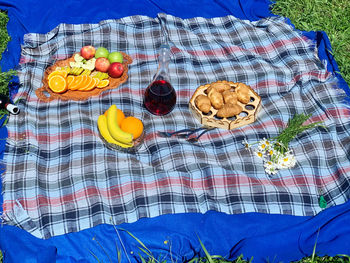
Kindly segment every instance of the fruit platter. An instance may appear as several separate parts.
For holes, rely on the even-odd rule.
[[[189,106],[194,115],[200,122],[204,126],[221,128],[229,130],[244,126],[254,122],[261,107],[261,98],[251,87],[243,83],[238,83],[226,81],[219,81],[204,85],[198,87],[194,93],[190,100]]]
[[[126,54],[120,51],[109,52],[106,48],[102,47],[96,48],[92,46],[83,46],[81,50],[70,57],[66,59],[57,61],[56,63],[46,69],[43,78],[43,86],[36,90],[36,94],[39,99],[48,102],[56,99],[67,100],[85,100],[93,96],[97,96],[103,91],[116,88],[128,79],[128,65],[132,63],[132,58]]]

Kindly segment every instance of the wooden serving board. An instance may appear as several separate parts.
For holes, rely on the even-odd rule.
[[[116,88],[123,83],[128,79],[128,65],[132,63],[132,58],[126,54],[122,52],[123,57],[123,61],[124,71],[121,77],[117,78],[113,78],[109,77],[109,85],[103,88],[94,88],[93,90],[89,91],[67,90],[66,92],[62,93],[56,93],[51,90],[48,85],[48,78],[49,74],[53,72],[57,67],[62,67],[69,66],[69,62],[74,61],[74,53],[72,57],[71,57],[64,60],[60,60],[51,66],[46,69],[44,75],[42,82],[43,86],[35,91],[38,98],[43,101],[48,102],[58,99],[63,100],[73,100],[77,101],[86,100],[93,96],[97,96],[103,92],[107,90]]]
[[[229,130],[244,126],[254,122],[261,107],[261,99],[259,95],[255,91],[249,87],[250,102],[246,104],[239,102],[238,103],[244,110],[239,114],[230,118],[219,118],[216,116],[217,110],[213,106],[208,114],[204,114],[196,107],[195,103],[195,99],[199,94],[207,95],[205,91],[209,88],[211,84],[218,83],[226,83],[231,86],[232,90],[236,87],[238,83],[231,82],[223,80],[225,81],[219,81],[204,85],[198,87],[191,98],[189,104],[190,109],[202,125],[210,127],[214,127],[221,128]]]

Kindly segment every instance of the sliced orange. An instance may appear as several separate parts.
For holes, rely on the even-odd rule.
[[[67,79],[67,83],[69,87],[71,83],[75,80],[75,76],[71,75],[68,75]]]
[[[86,80],[87,79],[87,75],[80,75],[74,78],[76,79],[69,85],[69,89],[72,90],[78,90]]]
[[[52,72],[51,72],[48,77],[48,81],[49,80],[54,76],[59,75],[65,78],[66,78],[68,74],[67,71],[63,70],[56,70]]]
[[[109,80],[107,79],[103,79],[105,80],[102,80],[98,83],[96,87],[99,88],[103,88],[109,85]]]
[[[84,76],[86,76],[86,80],[82,83],[78,89],[80,91],[82,91],[86,89],[91,83],[92,81],[93,83],[93,78],[87,75]]]
[[[97,84],[99,81],[98,79],[94,78],[92,78],[92,81],[90,83],[83,91],[89,91],[95,88]]]
[[[51,90],[56,93],[62,93],[66,91],[67,91],[68,87],[66,79],[63,76],[59,75],[55,75],[50,78],[48,83]]]
[[[73,90],[75,86],[79,85],[82,80],[83,79],[79,76],[74,76],[74,80],[73,81],[69,83],[68,88],[69,89],[71,90],[73,87]]]
[[[97,87],[97,86],[100,82],[101,80],[98,78],[94,78],[96,81],[95,87]]]

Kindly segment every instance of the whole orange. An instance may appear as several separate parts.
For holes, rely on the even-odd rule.
[[[124,118],[123,120],[120,127],[123,131],[130,133],[133,135],[133,139],[137,139],[143,132],[143,128],[144,130],[143,124],[141,120],[135,117],[131,116]]]
[[[119,127],[121,127],[121,124],[123,120],[125,117],[124,113],[123,112],[123,111],[118,108],[117,109],[117,122]],[[107,118],[107,114],[108,110],[107,109],[104,113],[104,114]]]

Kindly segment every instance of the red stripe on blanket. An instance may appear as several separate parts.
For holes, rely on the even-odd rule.
[[[69,203],[74,203],[94,197],[99,197],[109,199],[119,198],[123,196],[134,195],[136,191],[140,190],[143,192],[158,190],[163,188],[168,189],[176,187],[182,187],[187,186],[191,188],[191,192],[196,191],[198,194],[200,190],[206,191],[214,189],[227,189],[234,186],[242,191],[241,187],[264,186],[285,187],[285,188],[309,186],[315,186],[315,188],[322,188],[338,180],[343,175],[347,175],[350,171],[350,167],[339,167],[335,172],[326,177],[319,178],[315,175],[286,177],[270,179],[264,178],[254,178],[239,174],[217,175],[209,176],[203,179],[198,179],[179,177],[170,177],[163,180],[153,181],[148,183],[132,182],[125,184],[113,186],[109,188],[98,188],[94,186],[90,186],[79,190],[71,194],[53,198],[41,195],[26,199],[20,198],[17,199],[22,205],[25,210],[30,211],[34,211],[43,206],[59,207]],[[13,208],[16,202],[15,200],[5,200],[3,205],[4,213],[10,212]]]
[[[304,72],[298,75],[294,75],[296,76],[288,82],[284,82],[274,79],[268,79],[255,83],[250,84],[248,83],[253,89],[258,90],[264,88],[275,87],[279,87],[288,86],[295,83],[304,77],[315,77],[319,80],[321,81],[325,81],[330,77],[331,73],[327,71],[312,71],[310,72]]]
[[[261,55],[264,54],[269,53],[274,50],[278,50],[279,48],[287,46],[291,44],[297,44],[304,42],[304,39],[300,37],[295,37],[291,39],[282,40],[278,40],[270,44],[271,45],[257,47],[246,49],[239,46],[227,46],[223,48],[216,49],[202,50],[182,50],[177,47],[172,47],[171,49],[172,53],[176,54],[181,52],[188,53],[195,56],[227,56],[228,54],[229,53],[242,52],[246,53],[248,51]]]
[[[14,140],[19,141],[24,139],[28,140],[32,140],[36,141],[40,144],[51,144],[63,141],[72,140],[73,138],[80,137],[78,138],[89,136],[100,136],[92,130],[90,129],[78,129],[71,133],[60,132],[59,134],[43,134],[45,133],[35,134],[31,131],[33,130],[28,130],[18,133],[13,132],[9,131],[8,133],[8,137]]]

